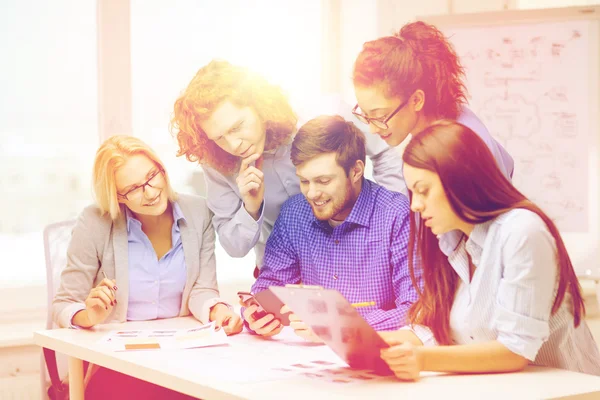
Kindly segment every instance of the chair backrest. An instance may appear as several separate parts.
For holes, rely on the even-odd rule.
[[[58,327],[53,323],[52,312],[52,304],[54,296],[57,291],[60,284],[60,276],[67,263],[67,250],[71,237],[72,230],[77,220],[68,220],[47,225],[43,233],[46,266],[47,288],[47,312],[46,329],[52,329]],[[43,354],[42,353],[40,365],[42,394],[45,399],[46,389],[49,385],[49,378]],[[66,376],[68,369],[68,364],[67,357],[57,353],[56,356],[58,371],[61,378]]]
[[[53,324],[52,317],[52,304],[54,296],[60,285],[60,276],[66,265],[67,259],[67,250],[71,237],[72,230],[77,220],[69,220],[48,225],[43,231],[46,266],[47,288],[47,303],[48,309],[46,325],[47,330],[57,327]]]

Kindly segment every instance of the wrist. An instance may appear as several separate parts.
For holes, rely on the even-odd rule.
[[[84,328],[89,328],[93,326],[94,324],[90,321],[89,316],[87,309],[86,309],[79,311],[73,316],[72,320],[72,324],[79,327]]]
[[[250,206],[246,203],[244,203],[244,206],[249,215],[257,222],[260,217],[261,212],[262,208],[263,202],[262,200],[259,205],[256,207],[252,207]]]
[[[228,312],[229,308],[226,304],[222,303],[218,303],[211,307],[209,315],[209,319],[210,321],[214,321],[219,314],[224,312]]]
[[[418,346],[414,348],[419,366],[419,371],[435,371],[435,368],[433,368],[431,357],[432,356],[431,351],[432,347]]]

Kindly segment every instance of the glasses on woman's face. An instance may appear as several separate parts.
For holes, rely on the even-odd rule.
[[[117,194],[122,198],[129,201],[141,199],[145,193],[145,188],[148,186],[157,189],[162,189],[165,182],[163,169],[159,169],[153,173],[146,182],[141,185],[132,188],[124,194]]]
[[[393,112],[386,117],[372,118],[360,113],[357,111],[359,107],[357,103],[352,111],[358,120],[366,124],[372,124],[376,127],[380,129],[384,130],[388,129],[388,121],[398,113],[402,108],[408,104],[409,96],[406,100],[399,105]]]

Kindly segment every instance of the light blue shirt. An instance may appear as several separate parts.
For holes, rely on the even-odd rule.
[[[575,328],[570,294],[566,293],[561,305],[555,313],[551,312],[556,293],[559,270],[555,240],[542,219],[536,214],[526,209],[513,209],[492,220],[475,226],[468,240],[462,240],[456,248],[445,252],[449,262],[459,278],[450,315],[451,338],[455,344],[481,343],[496,340],[514,353],[523,356],[536,365],[563,369],[590,374],[600,375],[600,352],[585,321]],[[433,334],[426,326],[411,326],[425,345],[436,345]],[[470,280],[469,255],[476,268]]]
[[[129,297],[127,313],[127,320],[148,320],[160,318],[171,318],[179,315],[184,287],[186,283],[186,266],[183,247],[180,235],[179,221],[185,218],[178,204],[173,201],[172,208],[174,222],[172,228],[172,247],[159,261],[150,240],[142,230],[141,222],[134,217],[130,210],[126,208],[128,244],[129,284]]]
[[[463,107],[460,114],[457,119],[458,122],[468,127],[482,139],[491,151],[502,173],[509,179],[511,179],[514,171],[514,160],[502,145],[492,137],[488,130],[481,120],[469,109],[467,107]]]

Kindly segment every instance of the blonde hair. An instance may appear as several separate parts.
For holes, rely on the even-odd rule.
[[[221,103],[228,100],[239,106],[251,106],[265,125],[266,135],[265,150],[271,150],[289,142],[296,129],[297,119],[282,89],[268,82],[265,78],[250,70],[221,60],[213,60],[198,71],[183,93],[175,102],[171,125],[171,134],[177,138],[179,146],[178,156],[185,156],[188,161],[206,164],[220,172],[228,175],[232,174],[239,168],[240,158],[228,153],[207,137],[199,122],[206,120]]]
[[[118,135],[109,138],[97,149],[94,165],[92,185],[96,202],[103,214],[109,214],[114,221],[121,215],[121,208],[118,201],[115,177],[117,170],[123,166],[131,156],[141,154],[148,158],[164,171],[164,175],[166,184],[165,188],[169,201],[175,201],[177,197],[171,186],[169,178],[164,165],[156,154],[148,145],[138,138],[131,136]]]

